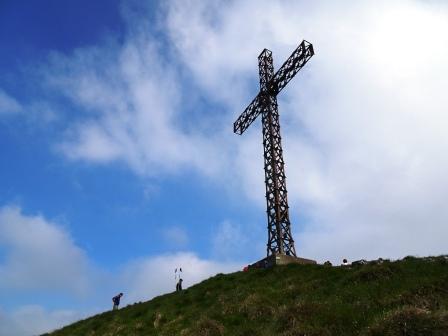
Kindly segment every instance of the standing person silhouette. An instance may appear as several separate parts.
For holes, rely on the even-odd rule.
[[[175,270],[175,280],[178,279],[178,282],[176,282],[176,292],[182,290],[182,282],[183,280],[181,278],[182,273],[182,269],[180,266],[179,271],[178,271],[177,267]]]
[[[182,291],[182,284],[183,280],[180,278],[176,285],[176,291]]]

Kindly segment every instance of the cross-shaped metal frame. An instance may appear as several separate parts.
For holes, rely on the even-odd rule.
[[[258,58],[259,63],[260,91],[234,124],[234,132],[241,135],[261,113],[262,115],[265,175],[268,229],[267,256],[274,254],[283,254],[296,256],[294,241],[291,233],[283,155],[280,132],[279,115],[277,101],[277,95],[307,62],[314,54],[313,45],[304,39],[287,60],[274,75],[272,52],[265,48]]]

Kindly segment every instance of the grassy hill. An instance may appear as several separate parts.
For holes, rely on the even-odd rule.
[[[296,265],[280,266],[266,270],[253,270],[225,275],[220,274],[182,292],[163,295],[147,302],[131,305],[114,312],[107,312],[78,322],[47,335],[57,336],[130,335],[181,335],[185,336],[218,335],[270,335],[296,336],[329,335],[448,335],[448,257],[442,256],[423,258],[408,257],[400,261],[347,267],[336,267],[317,265]]]

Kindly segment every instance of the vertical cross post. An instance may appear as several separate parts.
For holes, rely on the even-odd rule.
[[[241,134],[262,114],[265,177],[268,231],[267,256],[276,255],[286,255],[297,257],[293,238],[291,232],[284,165],[283,154],[281,143],[279,116],[277,101],[277,95],[309,60],[314,54],[313,45],[304,39],[275,74],[273,65],[272,52],[264,48],[258,59],[259,63],[260,91],[234,123],[234,133]],[[306,260],[302,258],[302,263]]]
[[[259,64],[260,88],[260,100],[263,130],[264,161],[268,230],[267,256],[277,253],[296,256],[294,241],[291,234],[289,215],[289,209],[287,197],[286,181],[282,148],[281,143],[279,116],[276,96],[273,92],[269,92],[268,85],[274,75],[274,70],[271,50],[264,49],[258,58]]]

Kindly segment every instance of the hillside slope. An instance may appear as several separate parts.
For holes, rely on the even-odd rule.
[[[114,312],[107,312],[78,322],[47,335],[57,336],[130,335],[182,335],[186,336],[217,335],[284,335],[448,335],[448,257],[409,258],[399,261],[365,265],[347,268],[316,265],[296,265],[280,266],[266,270],[253,270],[225,275],[218,275],[179,293],[172,293],[157,297],[150,301],[129,306]]]

